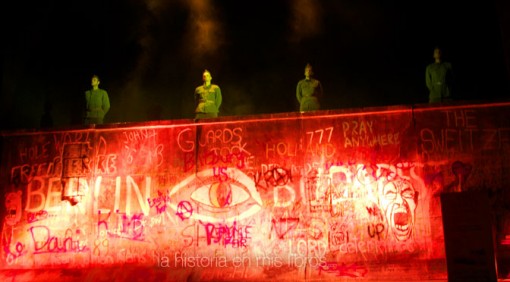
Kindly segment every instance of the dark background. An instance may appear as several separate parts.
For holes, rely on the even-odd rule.
[[[98,74],[101,79],[100,87],[108,91],[112,107],[105,120],[109,123],[190,118],[194,117],[193,92],[200,83],[203,69],[211,70],[214,83],[220,85],[224,100],[220,116],[289,112],[297,110],[295,91],[296,84],[302,77],[305,63],[314,65],[315,76],[323,83],[325,98],[323,109],[333,109],[427,103],[428,97],[424,75],[425,67],[431,62],[434,46],[442,46],[446,59],[452,63],[456,80],[456,99],[463,101],[499,101],[509,99],[509,65],[510,5],[504,0],[480,1],[458,1],[294,0],[252,1],[224,0],[100,0],[80,1],[46,0],[32,1],[20,0],[1,3],[2,32],[0,129],[39,128],[45,104],[51,106],[51,114],[56,127],[80,124],[83,93],[90,88],[91,74]]]

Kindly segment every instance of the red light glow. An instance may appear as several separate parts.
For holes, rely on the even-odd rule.
[[[97,127],[37,132],[4,132],[0,173],[5,202],[0,265],[2,269],[104,269],[104,275],[112,279],[111,267],[130,266],[142,267],[154,275],[171,272],[172,279],[221,280],[265,280],[269,279],[328,280],[343,278],[392,280],[447,279],[446,258],[439,194],[443,192],[485,189],[502,193],[508,179],[510,148],[509,102],[478,105],[424,106],[420,108],[400,107],[378,109],[281,114],[209,120],[106,125]],[[509,240],[506,236],[500,243],[507,246]]]

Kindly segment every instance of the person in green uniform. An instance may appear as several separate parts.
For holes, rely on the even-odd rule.
[[[202,78],[203,78],[203,84],[195,88],[195,119],[212,118],[217,118],[219,111],[222,101],[222,96],[221,91],[219,86],[211,83],[212,78],[211,74],[208,70],[204,70]]]
[[[441,57],[442,53],[440,48],[436,47],[433,53],[434,63],[429,64],[426,68],[426,85],[429,91],[429,103],[446,102],[452,100],[452,96],[453,76],[452,67],[451,63],[447,62],[443,62]]]
[[[305,78],[299,81],[297,85],[296,92],[296,96],[299,103],[301,112],[320,110],[320,100],[323,94],[322,86],[319,80],[313,78],[313,67],[308,63],[305,67],[304,72]]]
[[[85,125],[94,124],[103,124],[104,118],[110,108],[110,103],[108,95],[106,91],[99,88],[100,80],[97,75],[93,75],[91,81],[92,89],[85,92],[85,106],[84,123]]]

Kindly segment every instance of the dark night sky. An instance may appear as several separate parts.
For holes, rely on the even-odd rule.
[[[222,0],[96,0],[84,1],[50,0],[3,2],[1,10],[3,36],[1,64],[1,129],[37,128],[46,102],[52,105],[52,114],[56,127],[80,124],[82,93],[90,87],[90,76],[95,73],[101,77],[101,87],[108,91],[112,106],[105,122],[122,122],[193,118],[193,91],[201,82],[201,72],[206,68],[211,71],[214,82],[221,87],[224,100],[221,111],[222,116],[287,112],[296,110],[295,86],[302,77],[304,65],[309,62],[314,66],[316,76],[323,84],[325,95],[324,109],[332,109],[426,103],[428,94],[424,82],[424,69],[431,62],[434,45],[442,46],[448,61],[452,62],[457,82],[457,94],[460,100],[500,100],[509,98],[509,78],[505,58],[510,55],[507,44],[509,32],[508,22],[500,22],[510,13],[501,9],[510,7],[504,0],[470,2],[438,1],[314,0],[250,1]]]

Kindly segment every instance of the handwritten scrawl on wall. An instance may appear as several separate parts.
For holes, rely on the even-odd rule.
[[[331,279],[335,277],[390,278],[397,274],[399,262],[409,268],[398,277],[446,276],[446,267],[431,270],[422,262],[433,260],[445,261],[439,193],[474,189],[490,189],[504,193],[502,184],[508,181],[508,169],[510,133],[508,104],[441,109],[406,109],[354,113],[331,112],[306,116],[272,115],[255,120],[223,119],[211,123],[124,125],[105,128],[29,133],[24,132],[3,134],[1,180],[5,201],[3,212],[1,265],[3,269],[56,267],[61,268],[92,267],[131,264],[172,268],[175,273],[199,272],[201,280],[241,279],[265,279],[271,277]]]

